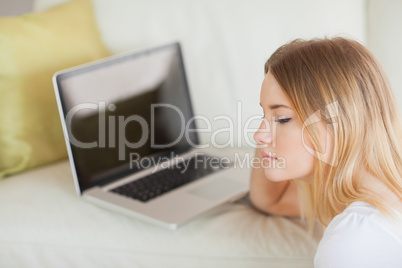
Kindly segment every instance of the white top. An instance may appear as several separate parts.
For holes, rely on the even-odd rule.
[[[359,201],[353,203],[347,207],[344,212],[336,216],[330,223],[326,229],[322,239],[319,244],[314,261],[315,268],[342,268],[371,267],[402,268],[402,224],[384,217],[379,210],[370,204]]]

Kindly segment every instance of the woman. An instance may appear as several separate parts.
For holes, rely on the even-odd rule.
[[[262,85],[260,97],[264,118],[254,138],[258,144],[255,155],[263,160],[261,167],[253,169],[251,176],[250,198],[255,207],[265,212],[289,216],[302,216],[308,219],[311,225],[317,217],[326,228],[314,259],[315,267],[402,267],[402,174],[401,119],[387,78],[377,61],[367,49],[356,41],[338,37],[332,39],[296,40],[279,48],[265,64],[265,78]]]

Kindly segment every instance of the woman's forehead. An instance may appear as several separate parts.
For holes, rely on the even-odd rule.
[[[272,74],[268,72],[263,81],[261,89],[260,100],[260,105],[265,109],[271,109],[284,108],[291,109],[291,105],[284,92],[277,81]]]

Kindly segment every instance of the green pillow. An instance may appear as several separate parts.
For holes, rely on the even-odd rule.
[[[0,18],[0,178],[37,166],[58,160],[66,157],[66,150],[52,82],[52,76],[56,71],[108,56],[109,54],[102,42],[97,28],[90,0],[75,0],[53,8],[41,13],[31,13],[16,17],[10,17]]]

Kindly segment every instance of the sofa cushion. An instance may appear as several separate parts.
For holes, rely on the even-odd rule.
[[[52,76],[56,71],[103,57],[108,55],[107,50],[102,43],[95,23],[90,0],[76,0],[40,13],[33,13],[15,17],[0,18],[0,148],[0,178],[36,166],[66,157],[66,150],[52,83]]]
[[[307,228],[296,219],[266,215],[258,212],[250,206],[247,198],[221,208],[221,210],[199,218],[174,231],[154,225],[111,211],[101,208],[77,197],[68,161],[64,161],[14,176],[0,182],[0,213],[1,217],[0,240],[0,267],[172,267],[179,268],[216,267],[223,268],[249,267],[313,267],[313,259],[320,236],[319,231],[312,237],[306,230]]]

